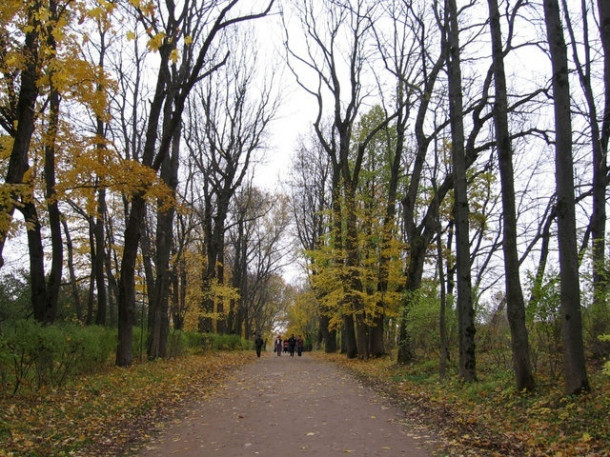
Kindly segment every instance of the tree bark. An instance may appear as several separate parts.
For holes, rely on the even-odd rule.
[[[65,218],[61,220],[66,240],[66,248],[68,256],[68,270],[70,278],[70,286],[72,298],[73,301],[77,319],[79,322],[83,322],[84,315],[83,317],[82,305],[80,297],[74,265],[74,249],[67,222],[66,223]]]
[[[543,0],[544,16],[553,74],[552,79],[555,125],[557,217],[560,277],[561,282],[560,286],[565,390],[567,394],[578,394],[590,390],[589,382],[587,377],[583,345],[578,256],[576,237],[576,227],[573,160],[572,153],[572,133],[569,78],[567,52],[560,16],[560,8],[557,0]]]
[[[61,219],[55,186],[55,158],[57,146],[57,133],[59,121],[60,95],[52,82],[53,74],[51,72],[51,86],[49,96],[49,120],[45,148],[45,164],[44,168],[46,185],[46,196],[51,237],[51,269],[47,280],[44,323],[51,323],[55,321],[58,310],[58,300],[63,268],[63,245],[61,231]],[[50,29],[48,41],[50,49],[56,49],[56,42]],[[52,16],[57,16],[55,1],[50,1]]]
[[[594,356],[601,359],[607,354],[610,348],[610,343],[598,341],[599,336],[610,332],[610,313],[608,297],[609,288],[608,283],[610,277],[606,263],[606,222],[607,216],[606,205],[607,179],[608,167],[607,163],[608,143],[610,139],[610,1],[598,0],[599,20],[604,62],[603,79],[604,101],[602,127],[598,128],[597,111],[593,111],[591,120],[593,133],[592,144],[593,155],[592,159],[593,177],[593,206],[591,218],[591,228],[593,260],[593,282],[594,292],[592,313],[593,317],[592,333],[593,341],[592,347]],[[594,99],[589,104],[595,108]]]
[[[517,227],[512,150],[508,121],[508,100],[504,64],[500,15],[497,0],[488,0],[490,19],[490,25],[495,85],[495,95],[494,116],[501,183],[503,208],[503,244],[507,309],[511,337],[513,360],[515,370],[517,389],[530,391],[534,389],[535,385],[529,354],[529,342],[525,319],[525,305],[521,285],[517,247]]]
[[[170,257],[173,244],[173,224],[175,212],[174,205],[170,203],[168,208],[168,202],[160,201],[157,208],[156,250],[155,255],[156,276],[154,284],[155,289],[154,300],[149,307],[152,318],[150,322],[147,352],[149,359],[167,356],[167,343],[169,332],[169,301],[170,269]],[[175,197],[177,183],[181,130],[179,127],[175,133],[171,154],[163,163],[161,170],[161,177],[164,182],[172,191]]]
[[[447,60],[452,145],[454,197],[454,213],[456,233],[456,255],[458,296],[457,296],[459,340],[460,354],[459,373],[461,378],[468,382],[476,381],[475,333],[474,314],[472,299],[469,222],[469,210],[467,190],[465,147],[463,117],[462,84],[458,20],[458,10],[455,0],[446,0],[445,5],[448,17],[447,44],[448,55]]]
[[[39,93],[37,82],[38,78],[39,52],[39,32],[40,24],[37,18],[39,7],[38,2],[33,1],[27,9],[29,28],[25,35],[25,41],[23,49],[26,64],[20,75],[21,84],[17,104],[17,124],[5,179],[5,185],[11,185],[12,201],[7,205],[0,205],[0,214],[6,221],[0,225],[0,269],[4,263],[2,254],[12,217],[19,198],[19,193],[15,186],[22,184],[24,176],[29,167],[28,156],[31,140],[34,130],[36,103]]]

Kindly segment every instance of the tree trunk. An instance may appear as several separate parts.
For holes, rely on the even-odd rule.
[[[51,82],[49,98],[49,121],[45,149],[45,163],[44,167],[46,186],[46,196],[51,238],[51,268],[47,282],[44,320],[47,324],[54,322],[57,316],[59,292],[63,268],[63,245],[61,231],[61,219],[55,187],[55,162],[57,135],[59,120],[60,94]],[[49,43],[52,50],[56,48],[55,40],[50,32]],[[50,2],[53,16],[57,15],[55,2]],[[52,72],[51,81],[54,77]]]
[[[344,242],[345,254],[345,263],[346,275],[344,287],[345,298],[347,306],[353,311],[353,318],[355,322],[355,334],[358,357],[365,360],[369,358],[368,337],[367,325],[365,324],[366,314],[362,297],[363,288],[359,272],[359,266],[358,262],[359,256],[358,239],[357,218],[355,204],[354,190],[349,183],[345,191],[346,195],[345,201],[346,235]],[[348,180],[344,175],[344,181]]]
[[[175,212],[173,203],[167,207],[167,202],[160,201],[157,210],[156,251],[155,255],[156,275],[154,286],[156,290],[154,295],[155,301],[151,303],[150,312],[152,317],[151,321],[148,345],[148,358],[153,359],[167,356],[167,340],[169,333],[169,293],[170,271],[170,259],[173,242],[173,224]],[[179,127],[175,133],[171,154],[163,163],[161,170],[161,177],[163,181],[172,191],[175,196],[177,185],[178,162],[181,131]]]
[[[118,344],[116,354],[116,365],[121,366],[130,366],[133,359],[132,337],[135,320],[135,270],[139,243],[141,235],[141,227],[145,214],[145,201],[142,195],[136,194],[133,199],[124,237],[124,247],[118,286],[119,293],[118,300]]]
[[[454,214],[456,233],[456,255],[458,296],[457,297],[460,358],[459,371],[459,376],[467,382],[476,381],[476,372],[474,311],[472,301],[469,220],[469,210],[467,190],[465,147],[463,117],[462,85],[459,36],[458,17],[458,10],[455,0],[446,0],[446,4],[448,18],[447,45],[448,55],[447,62],[450,109],[454,188]]]
[[[25,41],[23,50],[26,65],[20,75],[21,84],[16,108],[17,118],[17,126],[14,136],[8,167],[5,178],[5,185],[15,185],[22,184],[24,176],[29,167],[28,162],[28,156],[31,139],[33,134],[36,109],[35,104],[39,93],[38,86],[38,73],[39,47],[38,36],[40,24],[36,18],[39,13],[39,6],[37,2],[32,2],[27,10],[28,14],[29,30],[25,35]],[[17,190],[11,190],[11,197],[12,201],[7,204],[0,204],[0,214],[6,221],[0,225],[0,269],[4,264],[2,253],[12,218],[19,196]]]
[[[601,128],[595,129],[597,135],[593,135],[592,141],[593,157],[593,206],[591,218],[591,226],[593,261],[593,283],[594,291],[592,311],[592,336],[593,340],[592,349],[595,357],[602,359],[610,350],[610,343],[598,341],[599,336],[610,332],[610,311],[608,303],[608,282],[610,278],[606,264],[606,221],[607,217],[606,202],[607,182],[606,178],[608,171],[607,160],[608,144],[610,137],[610,1],[598,0],[600,31],[604,60],[603,84],[604,94],[603,118]],[[597,111],[595,111],[592,126],[598,127]],[[595,105],[592,99],[590,104]]]
[[[42,243],[40,222],[33,201],[26,201],[22,206],[21,211],[27,225],[27,235],[29,252],[31,292],[31,301],[35,319],[42,323],[46,322],[47,311],[46,308],[46,281],[44,269],[44,255]]]
[[[324,346],[324,351],[328,354],[337,352],[336,330],[329,330],[330,318],[322,314],[320,316],[320,328],[322,339]]]
[[[544,14],[553,74],[552,81],[554,104],[556,139],[556,180],[558,241],[559,253],[561,309],[563,344],[565,390],[567,394],[578,394],[590,390],[586,371],[582,330],[582,321],[580,305],[580,291],[575,209],[570,95],[567,51],[561,22],[558,0],[543,0]]]
[[[72,299],[73,301],[77,319],[79,322],[83,322],[83,314],[82,305],[78,288],[76,275],[74,265],[74,249],[70,234],[68,225],[65,219],[62,219],[61,222],[63,227],[66,240],[66,248],[68,256],[68,268],[70,279],[70,284]]]
[[[492,43],[492,51],[496,94],[494,110],[494,115],[502,193],[503,211],[503,243],[507,308],[508,317],[511,333],[512,353],[518,391],[526,390],[530,391],[534,389],[535,385],[529,354],[529,342],[525,319],[525,307],[520,278],[517,245],[517,225],[512,154],[512,149],[508,121],[508,106],[500,21],[500,14],[497,0],[488,0],[490,17],[490,27]]]
[[[95,252],[94,263],[93,267],[95,276],[97,295],[97,302],[96,325],[106,325],[107,315],[107,292],[104,273],[105,263],[105,218],[106,212],[105,189],[98,189],[98,213],[94,224]]]
[[[445,278],[443,263],[442,240],[441,226],[439,221],[439,226],[437,244],[437,264],[440,292],[439,326],[440,352],[439,375],[441,379],[445,379],[447,362],[449,359],[448,340],[446,319],[447,301]]]

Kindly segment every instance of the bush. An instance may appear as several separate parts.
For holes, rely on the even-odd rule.
[[[102,327],[83,327],[79,325],[66,323],[44,326],[34,320],[23,320],[12,321],[9,325],[4,324],[0,337],[0,393],[16,392],[25,385],[37,388],[47,385],[54,387],[63,385],[70,376],[97,370],[107,363],[116,346],[116,337],[114,332]]]
[[[202,335],[204,342],[204,349],[213,350],[233,351],[234,350],[246,350],[252,348],[252,344],[250,341],[242,339],[240,335],[230,334],[221,335],[217,334],[204,334]]]

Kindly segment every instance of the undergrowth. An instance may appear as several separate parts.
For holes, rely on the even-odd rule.
[[[185,400],[202,399],[219,387],[226,374],[251,359],[251,354],[239,351],[231,352],[213,352],[168,360],[140,363],[129,368],[109,367],[103,372],[76,378],[61,388],[44,387],[36,393],[31,391],[0,399],[0,457],[58,457],[71,456],[76,457],[129,455],[148,439],[153,424],[174,416],[177,410],[185,405]]]
[[[441,380],[437,373],[430,370],[430,362],[401,367],[387,358],[365,361],[349,360],[339,354],[328,357],[351,371],[366,382],[385,392],[395,400],[401,402],[409,418],[424,422],[435,429],[448,442],[447,455],[538,457],[606,457],[610,455],[610,378],[599,370],[590,371],[591,393],[571,397],[564,395],[560,382],[538,375],[538,389],[532,393],[516,392],[511,373],[497,370],[480,370],[480,380],[474,383],[462,383],[453,372]]]

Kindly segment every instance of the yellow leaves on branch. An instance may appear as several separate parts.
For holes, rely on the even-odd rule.
[[[178,62],[180,58],[180,54],[178,50],[177,49],[173,49],[170,54],[169,60],[173,63],[177,63]]]
[[[129,0],[129,3],[137,9],[144,15],[149,17],[153,17],[156,11],[156,7],[154,3],[150,1],[134,0]]]
[[[160,32],[151,37],[148,43],[147,44],[147,48],[151,51],[158,51],[160,47],[161,47],[166,36],[165,32]]]
[[[108,110],[108,96],[116,87],[116,83],[98,66],[77,58],[68,57],[61,59],[56,59],[49,65],[48,70],[41,81],[41,85],[48,86],[52,80],[53,86],[62,93],[64,97],[80,104],[92,111],[95,116],[106,122],[111,119]]]

